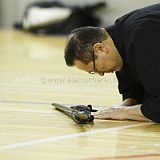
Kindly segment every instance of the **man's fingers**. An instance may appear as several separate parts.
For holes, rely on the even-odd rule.
[[[102,112],[95,113],[93,114],[96,119],[103,119],[108,118],[108,114],[105,110],[105,112],[100,111]]]
[[[104,117],[100,115],[101,116],[94,116],[95,119],[106,119]]]
[[[98,115],[105,114],[109,113],[112,109],[111,107],[108,107],[104,109],[96,112],[92,114],[95,116]]]
[[[105,112],[111,107],[105,107],[105,108],[96,112],[94,112],[95,115],[101,113]]]
[[[98,116],[104,113],[104,111],[100,111],[93,113],[94,116]]]
[[[111,119],[105,115],[98,115],[93,117],[96,119],[103,119],[101,120]]]

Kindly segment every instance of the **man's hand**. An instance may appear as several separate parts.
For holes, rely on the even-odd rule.
[[[94,117],[97,119],[107,119],[124,120],[128,120],[145,121],[152,121],[150,120],[145,117],[144,116],[141,111],[141,108],[140,110],[141,105],[135,105],[131,107],[129,106],[130,107],[124,106],[114,106],[108,107],[105,109],[94,113]]]

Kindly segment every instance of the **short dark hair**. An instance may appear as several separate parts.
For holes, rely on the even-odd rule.
[[[93,60],[93,45],[98,42],[100,42],[107,39],[109,36],[107,32],[106,32],[104,28],[97,27],[93,27],[87,26],[88,27],[83,27],[73,30],[69,35],[67,39],[65,50],[65,60],[67,65],[69,66],[73,66],[74,64],[74,60],[79,60],[84,63],[87,64],[91,61]]]

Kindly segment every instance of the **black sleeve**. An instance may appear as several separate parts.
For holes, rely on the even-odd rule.
[[[144,101],[141,107],[141,110],[145,117],[146,117],[156,122],[160,122],[160,17],[159,20],[156,17],[154,20],[154,18],[149,21],[146,22],[141,29],[137,32],[135,37],[134,40],[134,45],[132,55],[133,53],[133,58],[136,68],[139,77],[147,95],[148,95],[146,99]]]
[[[143,98],[144,94],[144,89],[136,83],[130,75],[130,73],[128,71],[127,67],[123,67],[122,71],[121,72],[117,72],[116,74],[118,81],[118,85],[119,93],[122,94],[122,99],[124,100],[128,98],[132,98],[136,100],[140,103],[142,103]]]

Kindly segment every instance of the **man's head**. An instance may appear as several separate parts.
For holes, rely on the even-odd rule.
[[[104,28],[92,27],[83,27],[73,30],[69,35],[66,43],[65,52],[65,56],[66,64],[69,66],[75,66],[80,69],[90,73],[92,72],[96,72],[100,74],[100,75],[104,75],[104,73],[108,73],[110,72],[117,71],[118,69],[119,62],[118,61],[119,55],[117,50],[115,47],[113,42],[111,38]]]

